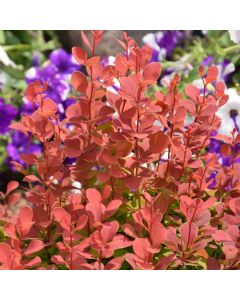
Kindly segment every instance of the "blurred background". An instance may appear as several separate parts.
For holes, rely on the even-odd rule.
[[[80,31],[22,31],[0,30],[0,190],[5,189],[6,183],[13,179],[20,179],[21,175],[16,170],[16,165],[12,161],[24,166],[24,162],[20,156],[24,153],[34,153],[41,152],[41,146],[29,137],[8,128],[11,123],[20,119],[22,115],[32,113],[33,107],[24,98],[24,91],[28,83],[36,80],[47,81],[49,86],[48,92],[51,98],[57,103],[59,113],[63,119],[67,107],[74,102],[72,90],[69,81],[71,73],[75,70],[80,70],[81,66],[76,63],[71,54],[71,47],[76,46],[83,46]],[[140,46],[147,44],[153,48],[152,61],[161,61],[163,69],[158,88],[166,88],[167,83],[174,72],[179,72],[184,80],[184,84],[191,83],[200,86],[202,81],[198,79],[198,69],[200,65],[206,66],[215,65],[219,68],[219,80],[224,81],[227,87],[231,91],[233,107],[238,113],[240,100],[239,96],[240,68],[240,31],[183,31],[179,30],[171,31],[166,30],[144,31],[129,31],[128,35],[137,41]],[[114,64],[114,54],[123,51],[115,39],[122,39],[122,31],[105,31],[103,40],[95,53],[103,57],[102,64]],[[236,117],[235,123],[239,121]],[[87,31],[87,36],[91,33]]]

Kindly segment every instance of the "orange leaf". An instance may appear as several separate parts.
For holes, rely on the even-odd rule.
[[[160,76],[161,72],[161,64],[158,62],[154,62],[145,66],[144,70],[143,71],[143,76],[144,80],[155,81],[157,81]]]
[[[149,144],[149,150],[153,153],[159,153],[159,154],[163,152],[168,146],[170,142],[169,139],[169,137],[163,133],[159,132],[161,133],[154,134],[150,139]]]
[[[88,81],[86,77],[82,72],[77,71],[73,73],[71,78],[71,82],[74,89],[84,94],[85,94],[88,86]]]
[[[10,193],[12,191],[18,188],[19,184],[17,181],[10,181],[7,186],[7,188],[6,195]]]
[[[72,53],[76,61],[80,64],[85,64],[87,60],[87,55],[86,51],[79,47],[73,47],[72,49]]]

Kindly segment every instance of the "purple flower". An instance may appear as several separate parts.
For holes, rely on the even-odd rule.
[[[62,103],[58,103],[58,111],[60,115],[60,120],[63,120],[65,116],[65,112],[68,106],[69,106],[75,103],[76,101],[73,99],[70,98],[66,99],[67,100],[60,102]]]
[[[206,67],[207,66],[211,66],[209,65],[213,64],[214,58],[211,56],[207,56],[207,57],[203,59],[202,64],[202,66]]]
[[[56,68],[54,66],[50,64],[43,68],[33,67],[27,74],[26,79],[27,83],[33,82],[34,81],[39,80],[42,82],[48,82],[48,87],[47,94],[57,103],[61,102],[64,98],[65,99],[70,90],[70,85],[66,82],[64,78],[62,78],[59,73],[58,75]]]
[[[170,59],[174,50],[182,41],[185,35],[183,31],[175,30],[162,30],[164,31],[159,31],[155,33],[150,33],[143,37],[143,42],[153,48],[152,62],[153,61],[159,61],[163,58]]]
[[[50,60],[51,64],[55,66],[57,69],[58,74],[64,75],[68,75],[72,73],[72,72],[80,69],[80,66],[74,60],[71,54],[67,53],[64,49],[56,49],[58,50],[54,50],[50,55]]]
[[[18,110],[13,105],[7,104],[4,103],[4,99],[2,98],[0,98],[0,134],[6,134],[9,130],[8,126],[11,124],[12,120],[14,120],[16,117],[18,113]]]
[[[40,53],[36,52],[35,52],[32,57],[32,65],[36,67],[39,67],[40,65],[41,60],[40,57],[41,59]]]
[[[108,66],[109,65],[115,65],[115,57],[113,56],[106,56],[101,59],[101,63],[104,68]]]
[[[216,184],[216,176],[218,173],[217,171],[213,171],[209,177],[208,177],[206,181],[207,181],[208,184],[209,182],[208,188],[210,189],[214,189],[214,188]]]
[[[23,104],[22,104],[20,108],[21,111],[21,115],[25,114],[28,115],[32,114],[37,107],[37,105],[32,104],[34,103],[27,102]]]
[[[42,82],[48,82],[48,88],[47,92],[49,96],[57,103],[59,103],[67,98],[67,96],[70,91],[70,86],[67,81],[69,78],[71,73],[76,70],[80,70],[80,65],[74,62],[72,55],[67,53],[64,49],[57,49],[52,52],[49,57],[49,61],[42,67],[36,66],[30,69],[26,74],[26,79],[27,83],[34,82],[32,81],[39,80]]]
[[[218,68],[218,81],[223,81],[226,83],[228,83],[231,79],[232,74],[235,70],[235,67],[233,63],[226,59],[223,60],[223,61],[216,64],[216,65]],[[214,57],[210,56],[207,56],[207,57],[203,59],[202,64],[204,67],[213,65],[214,63]]]
[[[41,145],[33,143],[29,137],[18,131],[13,131],[11,135],[11,142],[7,145],[6,149],[8,154],[7,162],[12,168],[10,161],[15,161],[21,163],[22,165],[26,165],[25,164],[20,157],[21,154],[26,153],[39,153],[43,150],[42,149]]]

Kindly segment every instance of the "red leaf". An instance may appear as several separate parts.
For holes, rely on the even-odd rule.
[[[82,230],[87,224],[88,220],[88,216],[87,215],[83,215],[81,216],[80,216],[77,222],[76,230]]]
[[[86,51],[79,47],[73,47],[72,49],[72,53],[76,61],[80,64],[85,64],[87,59],[87,55]]]
[[[187,85],[185,88],[185,92],[188,97],[197,102],[198,102],[198,99],[200,95],[200,92],[198,88],[193,85]]]
[[[19,122],[16,122],[8,126],[10,129],[18,130],[19,131],[26,135],[27,135],[27,129],[23,124]]]
[[[155,134],[150,138],[149,145],[149,149],[152,153],[156,153],[161,154],[168,146],[170,142],[169,139],[169,137],[163,133],[159,132],[160,133]]]
[[[56,220],[61,226],[64,229],[68,231],[70,230],[71,222],[71,217],[69,213],[64,209],[60,207],[58,207],[54,209],[54,216]]]
[[[103,190],[103,192],[102,196],[103,200],[105,200],[109,198],[111,194],[112,190],[111,186],[110,185],[106,185]]]
[[[225,255],[227,260],[228,260],[235,258],[238,254],[239,250],[240,249],[232,245],[223,245],[222,250],[223,251]]]
[[[122,257],[118,257],[114,258],[108,262],[105,266],[105,270],[119,270],[124,260]]]
[[[218,108],[218,106],[216,105],[210,104],[205,107],[204,108],[200,114],[201,118],[203,116],[208,116],[213,115],[217,112]]]
[[[29,244],[23,253],[23,255],[27,255],[26,256],[39,251],[40,250],[44,248],[44,243],[40,240],[31,240]]]
[[[215,259],[211,257],[209,257],[206,262],[207,270],[221,270],[221,264]]]
[[[201,65],[199,68],[199,76],[202,77],[204,72],[204,67]]]
[[[147,262],[149,257],[150,252],[148,250],[149,246],[150,247],[149,243],[146,239],[140,238],[136,238],[133,243],[133,249],[135,254],[144,261]]]
[[[161,64],[158,62],[153,62],[147,65],[146,65],[143,71],[143,76],[144,80],[157,81],[160,76],[161,72]]]
[[[15,181],[11,181],[7,184],[7,188],[6,195],[7,195],[14,190],[18,188],[19,184],[19,183]]]
[[[7,269],[10,269],[12,256],[12,251],[11,247],[7,244],[5,243],[1,243],[0,246],[0,263],[4,265],[3,266]],[[1,266],[0,268],[1,270]]]
[[[126,76],[128,70],[128,66],[127,62],[126,57],[122,56],[124,55],[118,54],[115,59],[116,70],[119,74],[122,77]]]
[[[86,191],[86,195],[89,202],[99,202],[99,204],[102,200],[102,197],[99,191],[93,188],[88,189]]]
[[[40,80],[33,81],[35,82],[30,83],[26,89],[25,94],[26,98],[31,102],[33,102],[36,96],[39,94],[43,93],[47,90],[48,84],[47,82],[41,83]]]
[[[103,225],[103,226],[100,231],[100,236],[102,241],[106,243],[107,242],[111,241],[117,232],[119,228],[119,225],[117,221],[114,221],[110,222],[105,222]]]
[[[31,228],[34,223],[33,221],[32,223],[33,216],[33,212],[31,208],[29,207],[25,207],[20,210],[20,212],[18,218],[20,222],[20,226],[18,228],[18,232],[21,232],[21,234],[24,238],[25,235],[27,235]]]
[[[120,166],[116,164],[117,165],[113,165],[111,168],[111,175],[116,178],[125,178],[127,176],[125,172],[124,174],[124,172],[120,167]]]
[[[31,153],[27,154],[23,153],[24,154],[20,154],[20,158],[27,164],[29,165],[31,164],[35,164],[37,160],[37,156],[33,154],[29,154]]]
[[[165,270],[168,266],[175,258],[175,254],[171,254],[171,255],[166,256],[168,257],[162,257],[159,259],[157,264],[155,268],[157,270]]]
[[[38,256],[36,257],[24,264],[25,269],[26,268],[30,268],[38,265],[41,263],[41,258]]]
[[[66,264],[65,260],[61,257],[63,256],[57,255],[53,255],[51,259],[53,263],[57,264],[64,265]]]
[[[22,223],[29,222],[31,222],[33,217],[33,212],[31,208],[29,207],[25,207],[21,209],[18,217]]]
[[[23,181],[30,182],[37,182],[35,181],[39,182],[41,182],[39,181],[41,180],[34,175],[28,175],[24,177],[23,180]]]
[[[179,231],[181,235],[181,237],[185,245],[185,249],[186,248],[190,246],[191,246],[198,233],[198,231],[197,227],[194,223],[186,222],[180,226]]]
[[[74,89],[82,93],[82,94],[86,94],[86,92],[88,85],[88,81],[86,77],[83,73],[79,71],[75,71],[72,75],[71,80],[72,85]]]
[[[64,151],[67,156],[71,158],[77,157],[81,155],[82,154],[83,144],[82,140],[77,138],[68,138],[64,140],[65,146]]]
[[[227,242],[232,241],[232,239],[227,233],[222,230],[218,230],[213,234],[213,238],[218,242]]]
[[[101,58],[99,56],[95,56],[90,58],[89,58],[86,63],[87,68],[88,67],[90,67],[94,66],[94,65],[99,63]]]
[[[57,107],[56,103],[53,100],[49,99],[45,99],[41,107],[41,115],[46,116],[50,116],[55,115],[55,114],[57,111]]]
[[[102,211],[104,208],[104,207],[99,201],[98,203],[93,201],[94,202],[87,203],[85,209],[88,214],[90,226],[91,228],[98,225],[101,220],[102,216]]]
[[[158,212],[153,218],[152,222],[150,235],[151,237],[152,246],[158,248],[159,248],[161,243],[163,243],[166,238],[166,230],[165,228],[160,222],[162,218],[162,213],[160,212]]]
[[[230,145],[228,144],[221,144],[221,149],[220,147],[221,154],[225,155],[226,156],[230,156],[232,154],[232,150]]]
[[[213,66],[209,67],[209,68],[207,72],[206,82],[209,83],[211,83],[217,80],[218,72],[218,68],[216,66]]]
[[[96,90],[95,89],[93,96],[94,99],[96,99],[104,97],[106,95],[106,91],[108,91],[104,88],[100,88]]]
[[[116,212],[120,206],[121,206],[122,202],[121,200],[113,200],[107,205],[106,210],[104,214],[104,219],[111,217]]]
[[[137,190],[139,187],[143,179],[142,177],[132,177],[134,176],[126,178],[125,183],[125,184],[128,188]]]
[[[137,100],[137,97],[139,88],[139,84],[135,76],[131,76],[133,77],[122,77],[120,80],[120,84],[122,89],[124,93],[127,98],[130,98],[134,100]]]

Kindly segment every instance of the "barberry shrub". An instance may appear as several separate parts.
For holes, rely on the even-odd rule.
[[[150,63],[152,49],[145,45],[141,48],[124,32],[122,41],[117,40],[124,52],[117,54],[114,65],[103,66],[100,57],[95,55],[95,50],[102,38],[103,31],[93,31],[91,40],[82,31],[82,38],[91,55],[81,48],[75,47],[71,50],[77,62],[82,65],[82,72],[76,71],[72,74],[71,81],[76,93],[76,102],[67,108],[65,119],[60,119],[55,102],[46,95],[47,84],[37,81],[29,84],[25,96],[37,109],[30,115],[23,115],[21,122],[12,124],[11,129],[19,131],[41,142],[44,148],[42,155],[22,154],[21,159],[27,164],[26,169],[18,163],[13,164],[24,176],[21,185],[15,181],[9,182],[5,193],[1,193],[0,218],[1,224],[0,269],[61,269],[102,270],[125,269],[240,269],[240,263],[240,193],[240,164],[234,160],[230,167],[222,167],[216,154],[207,151],[212,132],[217,131],[221,121],[214,113],[228,100],[223,82],[217,82],[217,69],[214,65],[206,70],[199,68],[199,75],[202,80],[203,90],[188,84],[183,91],[179,89],[180,76],[176,73],[169,83],[166,91],[153,92],[161,74],[161,64],[157,62]],[[226,154],[240,141],[240,136],[234,130],[231,138],[218,134],[214,137],[222,142],[222,152]],[[206,87],[209,83],[214,84],[215,90],[209,94]],[[25,205],[17,210],[11,209],[24,200]],[[33,164],[36,173],[29,174],[30,169]]]

